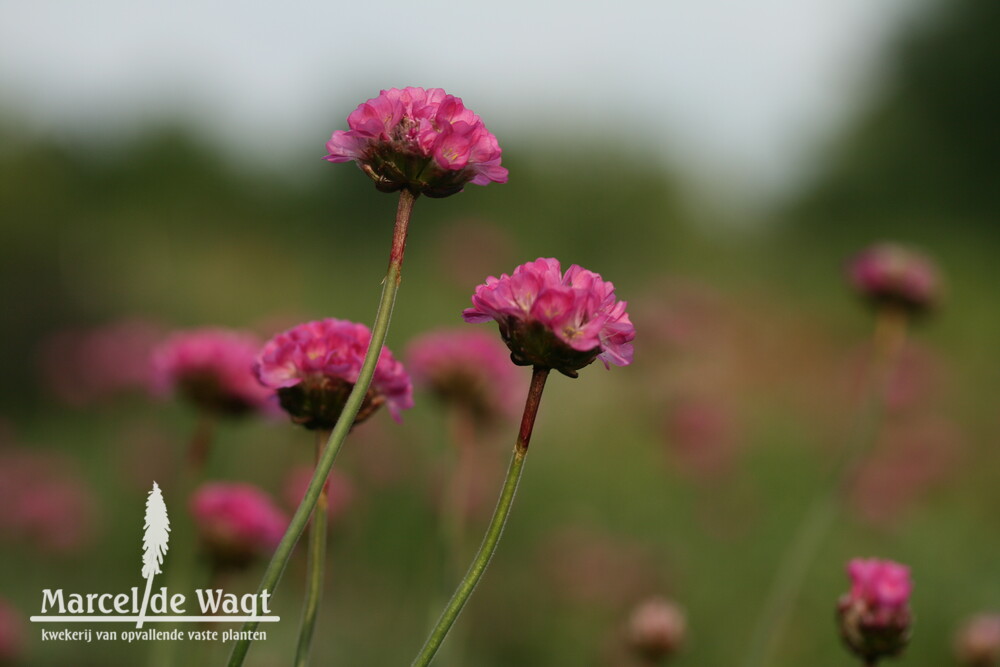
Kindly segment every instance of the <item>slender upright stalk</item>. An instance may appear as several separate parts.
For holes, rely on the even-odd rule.
[[[322,593],[325,566],[328,493],[325,485],[315,507],[309,529],[307,579],[307,590],[305,599],[295,662],[295,667],[304,667],[308,664],[310,649]],[[316,463],[320,460],[324,444],[330,435],[324,429],[316,432]]]
[[[905,340],[907,314],[899,308],[884,306],[877,311],[873,339],[874,357],[866,389],[866,394],[851,436],[827,482],[816,496],[780,560],[775,579],[767,595],[743,663],[744,667],[762,667],[773,663],[772,656],[784,631],[788,615],[825,537],[836,519],[842,504],[842,499],[878,434],[884,405],[884,399],[896,360]]]
[[[531,382],[513,455],[497,505],[483,541],[470,567],[432,630],[419,654],[412,663],[412,667],[425,667],[430,664],[455,621],[483,575],[493,556],[507,520],[517,488],[545,383],[549,372],[547,368],[534,367]]]
[[[268,591],[272,593],[280,578],[319,498],[334,461],[352,426],[370,386],[387,333],[399,285],[409,223],[417,195],[404,188],[400,193],[393,235],[389,265],[383,283],[381,296],[368,349],[357,381],[331,434],[305,494],[271,560],[258,587],[258,594]],[[249,649],[250,639],[244,639],[235,643],[228,665],[234,667],[241,665]],[[256,621],[249,621],[242,626],[246,636],[260,624]]]

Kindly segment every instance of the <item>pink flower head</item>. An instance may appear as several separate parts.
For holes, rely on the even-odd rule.
[[[874,559],[852,559],[846,569],[851,580],[851,590],[841,598],[838,604],[841,634],[848,647],[857,655],[869,661],[896,655],[902,651],[909,639],[911,620],[909,601],[912,590],[909,568],[891,561]]]
[[[393,192],[404,188],[433,197],[445,197],[461,191],[466,183],[485,185],[491,182],[506,183],[508,170],[500,166],[501,150],[495,136],[487,130],[479,116],[464,107],[461,99],[445,93],[442,89],[407,88],[382,90],[378,96],[363,103],[348,117],[349,131],[336,130],[327,144],[328,154],[325,159],[331,162],[355,161],[373,180],[380,191]]]
[[[329,429],[334,426],[357,379],[372,335],[366,326],[343,320],[329,319],[304,323],[277,335],[266,343],[257,358],[254,371],[261,384],[276,390],[282,407],[291,415],[293,421],[312,429]],[[401,410],[413,407],[412,385],[403,365],[396,360],[388,348],[382,348],[372,383],[354,423],[365,421],[381,404],[386,404],[392,417],[399,422]]]
[[[333,468],[327,479],[325,487],[327,494],[327,514],[330,521],[334,520],[345,513],[354,500],[355,488],[350,478]],[[306,466],[299,466],[290,471],[285,480],[283,499],[287,506],[297,509],[305,494],[314,472],[313,468]]]
[[[97,508],[93,492],[75,466],[73,461],[58,454],[40,452],[24,448],[0,447],[0,541],[27,542],[45,552],[64,554],[73,553],[84,547],[94,537],[95,519]]]
[[[554,369],[575,378],[578,370],[598,359],[609,365],[625,366],[632,362],[634,328],[625,310],[626,302],[616,300],[613,284],[595,273],[573,264],[563,275],[558,259],[540,258],[535,261],[518,266],[510,276],[503,274],[499,279],[491,276],[477,288],[472,298],[473,307],[462,312],[466,322],[485,322],[491,319],[498,321],[501,335],[511,351],[513,363]]]
[[[256,410],[268,409],[274,393],[258,383],[252,373],[253,363],[260,344],[254,336],[243,332],[214,328],[176,332],[153,350],[154,390],[162,394],[176,391],[203,410],[222,415],[240,415]]]
[[[494,337],[482,331],[454,330],[439,330],[424,335],[411,342],[407,352],[408,366],[416,383],[425,386],[443,400],[467,409],[479,421],[490,422],[515,412],[520,378],[510,363],[508,349]]]
[[[238,567],[248,564],[255,556],[267,554],[278,545],[288,525],[288,519],[275,505],[269,496],[253,485],[242,483],[209,482],[197,489],[191,498],[190,507],[202,546],[216,565]]]
[[[632,650],[652,664],[658,664],[676,653],[683,642],[686,632],[686,621],[684,613],[678,605],[658,596],[646,600],[635,609],[630,617],[628,625],[628,641]]]
[[[56,332],[42,342],[40,360],[41,370],[47,385],[56,396],[67,404],[82,406],[97,403],[122,394],[148,390],[151,375],[150,352],[163,334],[156,325],[137,319],[126,319],[87,329],[73,329]]]
[[[865,298],[877,304],[894,304],[914,313],[922,313],[934,306],[939,297],[940,281],[938,270],[932,261],[920,253],[899,245],[885,243],[872,246],[861,252],[850,261],[847,270],[849,280],[854,289]]]

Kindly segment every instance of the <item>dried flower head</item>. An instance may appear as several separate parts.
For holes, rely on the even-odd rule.
[[[625,310],[627,303],[616,299],[613,284],[595,273],[573,264],[563,275],[559,261],[551,258],[540,258],[516,268],[511,275],[503,274],[499,279],[491,276],[477,288],[472,298],[473,307],[465,310],[463,316],[466,322],[485,322],[491,319],[498,321],[501,335],[511,351],[511,359],[516,364],[555,369],[571,377],[576,377],[578,370],[601,358],[607,368],[611,363],[622,367],[632,362],[634,328]]]
[[[967,620],[958,631],[955,638],[955,656],[959,664],[965,667],[995,667],[1000,664],[1000,614],[993,613],[977,615]]]
[[[640,604],[633,612],[629,619],[627,631],[628,643],[632,650],[648,663],[658,664],[676,653],[683,642],[686,632],[686,621],[684,613],[678,605],[661,597],[653,597]]]
[[[877,305],[887,304],[901,307],[914,314],[925,312],[934,306],[939,298],[940,280],[937,268],[929,258],[915,251],[899,245],[885,243],[875,245],[862,251],[850,261],[847,270],[849,280],[854,289],[862,296]]]
[[[870,662],[886,657],[892,657],[902,652],[909,640],[912,617],[909,606],[909,600],[912,589],[909,568],[891,561],[874,559],[852,559],[848,565],[847,570],[852,583],[850,591],[838,601],[838,615],[841,635],[848,648],[859,657]]]
[[[503,183],[507,182],[507,169],[500,166],[501,150],[495,136],[487,130],[481,119],[463,105],[462,100],[436,88],[428,89],[408,87],[401,90],[392,88],[361,104],[348,118],[349,131],[336,130],[327,144],[328,154],[325,159],[332,162],[356,161],[360,168],[371,177],[380,191],[391,192],[406,188],[417,194],[425,194],[432,197],[445,197],[461,191],[467,183],[485,185],[491,182]]]
[[[359,376],[371,336],[367,326],[343,320],[329,318],[301,324],[272,338],[263,347],[254,366],[254,371],[261,384],[276,390],[282,407],[291,415],[293,421],[311,429],[331,429],[336,423]],[[398,421],[402,410],[413,407],[411,382],[401,363],[396,360],[388,348],[383,348],[376,367],[374,378],[354,423],[361,423],[385,403],[392,417]]]
[[[190,507],[203,549],[215,565],[221,567],[242,567],[259,555],[264,555],[274,549],[280,541],[288,524],[288,519],[275,505],[269,496],[253,485],[242,483],[210,482],[198,488],[190,499]]]
[[[413,339],[407,350],[407,364],[416,384],[424,386],[445,402],[466,409],[480,422],[488,423],[516,412],[519,395],[519,376],[510,364],[508,350],[493,336],[481,331],[455,330],[438,330]]]
[[[175,391],[203,410],[220,415],[241,415],[257,410],[267,410],[273,398],[273,392],[258,383],[252,373],[252,366],[260,344],[255,337],[245,332],[214,328],[176,332],[154,349],[152,356],[154,390],[163,395]]]

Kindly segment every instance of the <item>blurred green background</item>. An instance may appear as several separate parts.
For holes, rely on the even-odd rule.
[[[598,366],[549,381],[515,509],[496,558],[458,625],[442,665],[628,665],[622,630],[634,604],[653,594],[667,595],[685,608],[690,631],[676,665],[738,665],[781,555],[853,425],[873,317],[846,289],[841,268],[851,253],[874,241],[897,240],[921,248],[937,261],[947,282],[943,307],[913,331],[905,370],[867,467],[808,574],[774,665],[849,665],[832,622],[836,599],[848,586],[843,564],[854,556],[885,556],[913,567],[914,638],[900,665],[952,665],[952,635],[967,615],[1000,607],[1000,490],[997,268],[1000,210],[1000,69],[1000,5],[992,0],[953,0],[898,32],[889,51],[886,80],[789,193],[752,213],[714,204],[727,196],[726,178],[699,190],[651,149],[630,148],[602,127],[569,142],[508,121],[501,142],[511,181],[441,200],[418,200],[388,346],[401,354],[412,337],[439,326],[457,326],[476,283],[542,255],[580,264],[614,282],[637,327],[635,364],[607,372]],[[41,131],[26,118],[10,112],[0,122],[0,282],[3,288],[0,411],[3,452],[30,450],[52,456],[92,494],[85,540],[60,550],[6,535],[1,544],[2,596],[24,616],[22,665],[145,665],[149,645],[42,643],[26,615],[38,612],[41,588],[119,591],[137,585],[142,501],[152,479],[171,479],[196,421],[187,408],[137,393],[66,403],[43,370],[50,337],[135,317],[162,331],[211,325],[250,328],[265,337],[303,320],[332,316],[371,324],[387,257],[395,197],[379,194],[357,168],[320,161],[323,145],[305,146],[295,167],[235,161],[185,120],[152,123],[120,141]],[[434,493],[453,456],[442,406],[418,391],[416,406],[399,426],[382,413],[355,431],[336,465],[356,483],[355,503],[331,528],[329,570],[315,649],[316,664],[396,665],[411,659],[452,586]],[[279,421],[222,423],[209,464],[209,478],[251,481],[278,495],[289,466],[311,460],[309,435]],[[297,553],[274,600],[283,621],[252,649],[247,665],[288,665],[294,644],[306,560]],[[510,424],[481,438],[498,464],[485,469],[481,483],[486,507],[498,491],[515,426]],[[222,664],[225,646],[184,647],[189,664]],[[225,582],[232,593],[256,588],[260,563]],[[469,518],[469,554],[485,526],[488,511]],[[183,501],[162,484],[175,521],[184,521]],[[475,108],[492,128],[490,110]],[[350,105],[328,116],[343,120]]]

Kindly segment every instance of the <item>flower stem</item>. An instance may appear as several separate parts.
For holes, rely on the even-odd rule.
[[[520,478],[532,431],[549,369],[534,367],[531,382],[517,439],[511,461],[497,505],[483,541],[472,563],[424,644],[420,652],[413,662],[411,667],[425,667],[430,664],[455,621],[483,575],[493,556],[510,512]]]
[[[308,664],[310,649],[322,593],[325,565],[328,493],[325,484],[312,514],[309,531],[307,581],[307,588],[294,667],[304,667]],[[316,435],[316,460],[318,465],[328,435],[327,431],[319,430]]]
[[[317,502],[335,459],[354,422],[369,388],[388,330],[392,312],[401,278],[401,271],[409,223],[416,194],[404,189],[400,193],[393,235],[389,265],[383,283],[381,296],[368,349],[358,378],[333,429],[306,492],[272,558],[258,588],[258,594],[268,591],[272,593],[280,579],[298,539],[301,535]],[[229,662],[229,667],[240,667],[249,649],[250,639],[244,639],[235,643]],[[260,623],[251,620],[243,625],[244,636],[250,636]]]
[[[767,595],[743,663],[744,667],[760,667],[774,663],[772,656],[778,645],[790,611],[826,535],[837,518],[844,496],[879,432],[885,397],[896,360],[904,342],[908,322],[905,311],[886,305],[877,312],[873,341],[874,355],[872,367],[867,383],[865,399],[859,411],[852,436],[837,462],[827,484],[821,487],[780,560],[776,577]]]

